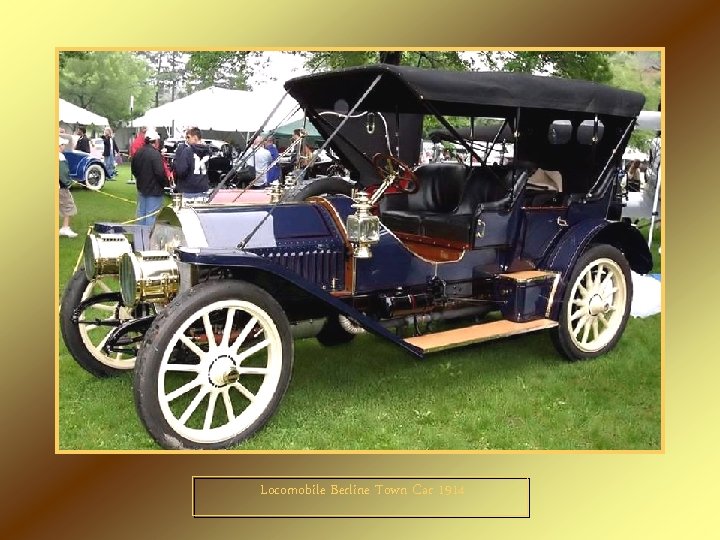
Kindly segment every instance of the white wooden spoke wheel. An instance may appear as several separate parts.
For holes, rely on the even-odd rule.
[[[576,263],[569,277],[559,316],[559,325],[552,334],[554,342],[559,351],[572,360],[592,358],[603,354],[614,347],[624,331],[629,315],[632,298],[632,284],[629,265],[622,252],[610,245],[600,244],[592,246],[583,253]]]
[[[141,418],[155,440],[167,448],[224,448],[237,443],[251,435],[266,423],[276,408],[289,383],[292,361],[292,340],[288,321],[279,305],[264,290],[244,282],[209,283],[195,287],[172,302],[147,335],[139,356],[136,374],[136,404]]]
[[[130,333],[124,336],[124,344],[117,350],[107,353],[103,349],[111,332],[120,324],[133,319],[128,309],[123,306],[120,300],[118,279],[112,276],[99,277],[89,282],[83,269],[75,272],[67,285],[62,298],[60,314],[60,328],[67,349],[78,364],[92,374],[98,377],[113,376],[133,369],[135,365],[136,353],[141,337],[139,333]],[[78,307],[85,302],[85,307],[78,311]]]
[[[605,347],[616,334],[621,325],[627,301],[627,286],[624,275],[618,264],[611,259],[603,258],[594,261],[584,268],[572,287],[568,321],[568,330],[575,345],[581,350],[587,352],[595,352]]]

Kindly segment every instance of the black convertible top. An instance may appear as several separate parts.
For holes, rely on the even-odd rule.
[[[502,131],[498,134],[503,124],[487,125],[475,126],[472,133],[469,127],[461,127],[456,130],[462,139],[486,142],[492,142],[497,137],[496,142],[499,143],[505,142],[510,143],[514,143],[514,136],[509,126],[505,125]],[[452,133],[446,130],[436,130],[429,133],[428,137],[434,144],[443,141],[457,142],[458,138]]]
[[[285,88],[303,106],[333,110],[339,100],[345,100],[351,108],[379,74],[383,76],[361,107],[365,110],[411,112],[424,112],[423,101],[432,106],[441,114],[461,115],[465,111],[479,107],[503,109],[527,108],[609,115],[629,118],[636,117],[642,109],[645,99],[640,93],[615,88],[593,82],[517,73],[493,72],[465,72],[425,69],[384,64],[377,64],[315,74],[291,79],[285,83]]]

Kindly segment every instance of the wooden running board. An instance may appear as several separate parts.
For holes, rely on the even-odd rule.
[[[419,348],[425,353],[434,352],[514,335],[532,332],[557,326],[558,322],[548,319],[539,319],[528,322],[518,323],[506,320],[502,320],[420,336],[406,339],[405,341]]]
[[[536,270],[527,270],[511,273],[499,274],[499,277],[513,280],[519,282],[524,282],[547,279],[556,277],[559,273],[555,272]]]

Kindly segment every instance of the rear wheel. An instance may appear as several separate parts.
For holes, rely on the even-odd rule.
[[[99,163],[93,163],[86,169],[84,177],[85,181],[85,185],[89,190],[98,191],[103,187],[106,177],[105,170]]]
[[[608,245],[596,245],[589,248],[578,260],[569,279],[560,314],[559,325],[552,333],[554,343],[559,351],[570,360],[577,360],[593,358],[601,355],[612,349],[620,338],[626,326],[629,316],[632,297],[632,284],[629,264],[622,253],[615,247]]]
[[[238,444],[263,427],[275,412],[289,384],[293,359],[293,344],[289,322],[280,305],[266,291],[246,282],[224,281],[203,283],[176,297],[156,320],[147,335],[139,353],[134,382],[135,404],[141,420],[155,441],[165,448],[221,449]]]

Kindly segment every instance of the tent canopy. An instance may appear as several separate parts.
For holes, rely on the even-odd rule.
[[[643,129],[657,131],[661,130],[661,113],[658,111],[650,111],[642,110],[639,115],[636,126],[637,129]]]
[[[202,130],[252,132],[259,128],[283,95],[276,92],[263,91],[257,92],[210,87],[185,97],[149,110],[142,116],[133,120],[134,126],[173,127],[178,131],[194,126]],[[266,128],[270,128],[287,119],[289,113],[298,105],[293,99],[287,96],[271,119],[267,123]]]
[[[304,121],[301,117],[300,119],[290,122],[279,127],[275,130],[274,135],[277,138],[291,138],[295,129],[305,129],[307,135],[306,139],[313,145],[318,145],[323,139],[319,132],[317,130],[309,121],[303,127]]]
[[[83,108],[73,104],[61,98],[59,101],[59,120],[68,124],[80,124],[101,126],[105,126],[109,125],[107,118],[96,114]]]

